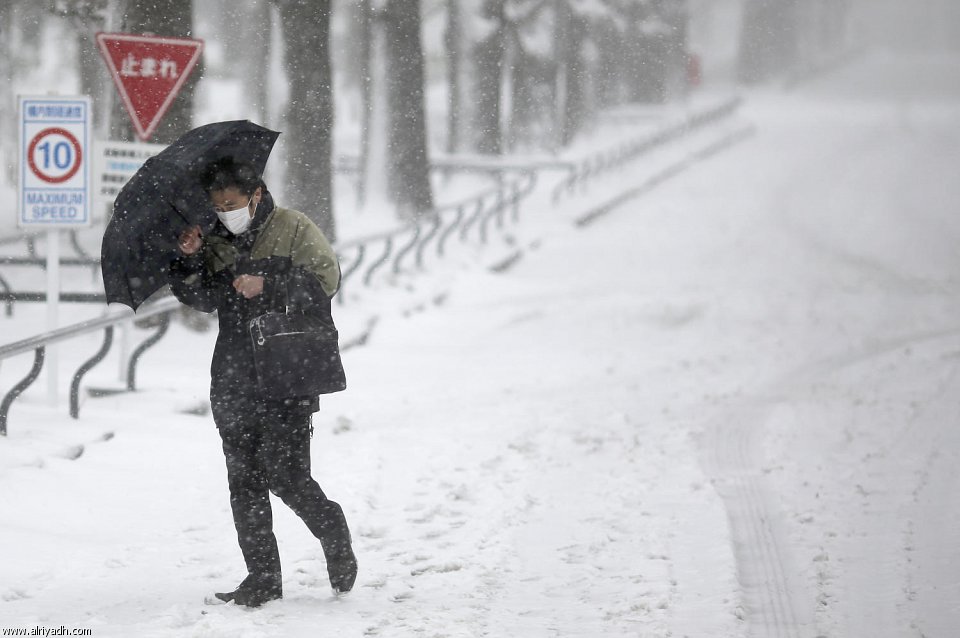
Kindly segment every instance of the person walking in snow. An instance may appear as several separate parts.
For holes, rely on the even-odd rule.
[[[311,418],[319,408],[318,395],[280,400],[263,395],[259,389],[248,323],[251,318],[293,302],[305,311],[330,319],[331,301],[340,284],[340,270],[336,255],[321,231],[302,213],[276,206],[265,184],[252,166],[226,158],[208,165],[200,178],[220,221],[205,237],[198,226],[190,227],[179,236],[179,255],[170,266],[171,289],[180,301],[203,312],[218,312],[219,332],[212,360],[210,396],[213,417],[222,440],[233,517],[248,575],[234,591],[215,594],[216,600],[254,607],[282,597],[281,567],[268,493],[273,492],[302,519],[321,544],[331,585],[337,594],[351,591],[358,568],[342,506],[329,499],[311,475],[310,458]]]

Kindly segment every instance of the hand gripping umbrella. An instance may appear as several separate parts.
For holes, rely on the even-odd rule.
[[[261,176],[279,133],[245,120],[207,124],[189,131],[157,155],[148,159],[124,187],[115,200],[113,214],[104,233],[101,249],[101,267],[107,303],[118,302],[135,309],[167,283],[170,264],[177,254],[177,239],[184,229],[198,224],[206,233],[214,226],[216,216],[199,182],[199,174],[208,163],[228,157],[253,165]]]

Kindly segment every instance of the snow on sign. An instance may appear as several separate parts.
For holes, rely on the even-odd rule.
[[[90,100],[87,96],[65,97],[25,97],[19,97],[20,129],[20,161],[18,185],[18,222],[20,226],[72,227],[89,225],[90,221],[90,176],[89,161],[91,106]]]
[[[99,48],[136,130],[138,137],[143,141],[149,140],[198,61],[204,42],[195,39],[139,35],[119,33],[98,33],[96,37]]]

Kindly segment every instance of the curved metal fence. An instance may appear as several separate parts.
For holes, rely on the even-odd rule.
[[[516,224],[520,218],[520,203],[536,188],[537,172],[530,170],[522,170],[496,187],[465,200],[440,207],[421,217],[415,222],[387,231],[336,244],[337,251],[348,265],[342,272],[341,281],[345,282],[360,274],[363,286],[369,286],[378,272],[388,266],[392,274],[400,274],[410,262],[417,268],[423,268],[427,252],[431,250],[439,257],[443,257],[452,236],[456,235],[461,243],[473,237],[483,246],[490,242],[491,224],[502,230],[508,221]],[[342,304],[345,298],[341,295],[338,299]]]
[[[419,268],[423,266],[425,253],[432,244],[439,257],[443,257],[445,239],[457,230],[461,241],[466,241],[473,232],[482,244],[488,243],[490,222],[502,228],[508,216],[514,222],[519,221],[519,203],[535,188],[536,174],[526,170],[516,179],[503,180],[499,186],[467,200],[441,207],[422,217],[415,223],[348,242],[337,246],[338,253],[351,255],[342,274],[343,281],[360,273],[363,285],[369,285],[377,272],[389,264],[392,273],[402,272],[408,259]],[[79,390],[83,377],[107,356],[112,347],[114,327],[125,322],[138,321],[151,317],[159,317],[155,332],[134,350],[127,365],[127,391],[135,391],[136,367],[144,352],[158,342],[168,331],[171,314],[182,306],[175,297],[167,297],[141,307],[135,315],[127,308],[108,313],[103,317],[72,325],[0,347],[0,364],[13,356],[34,352],[34,361],[30,371],[5,394],[0,402],[0,436],[6,436],[9,410],[13,402],[37,379],[44,365],[46,349],[49,345],[101,330],[104,336],[100,349],[77,369],[72,378],[70,390],[70,414],[74,419],[79,417]],[[5,300],[7,315],[11,314],[13,301],[44,301],[47,295],[41,292],[13,292],[4,278],[0,275],[0,299]],[[61,301],[105,303],[104,295],[100,293],[65,293],[60,294]],[[21,265],[46,265],[40,257],[6,258],[5,263]],[[87,257],[61,260],[70,265],[99,265],[99,260]],[[344,295],[337,297],[343,303]]]
[[[555,186],[551,199],[556,203],[563,194],[570,195],[578,186],[582,186],[586,181],[603,173],[618,167],[670,142],[688,133],[729,116],[742,104],[741,97],[734,97],[717,106],[691,115],[682,121],[672,126],[638,138],[626,141],[613,148],[604,150],[586,158],[576,165],[567,177]]]
[[[452,241],[490,243],[493,228],[503,230],[507,224],[520,222],[520,204],[536,187],[539,169],[565,169],[567,174],[552,191],[553,201],[595,176],[625,163],[686,133],[729,115],[740,105],[740,98],[735,98],[716,107],[691,116],[677,125],[595,154],[579,163],[552,162],[496,167],[448,163],[443,168],[447,170],[487,170],[499,175],[496,186],[466,199],[438,207],[413,221],[390,230],[335,244],[335,248],[343,264],[341,282],[359,278],[363,286],[370,286],[377,275],[387,269],[394,275],[413,269],[423,269],[429,252],[441,258],[447,255]],[[77,369],[72,378],[70,392],[70,415],[76,419],[79,414],[79,388],[84,375],[104,359],[112,348],[114,327],[123,323],[156,316],[156,331],[134,350],[127,365],[127,390],[135,390],[136,367],[143,353],[159,341],[167,331],[172,313],[182,306],[174,297],[166,297],[141,307],[135,315],[125,308],[95,319],[63,328],[0,347],[0,363],[14,356],[34,352],[34,362],[29,372],[0,401],[0,435],[6,435],[8,413],[12,402],[35,381],[42,369],[48,345],[100,330],[105,334],[100,349]],[[46,262],[36,254],[36,232],[11,238],[0,238],[0,245],[26,242],[28,255],[24,257],[0,256],[0,264],[45,267]],[[14,301],[44,301],[45,292],[14,292],[5,278],[0,274],[0,301],[4,302],[7,316],[12,315]],[[84,252],[74,231],[69,238],[77,256],[60,260],[62,265],[99,268],[99,259]],[[66,293],[59,298],[65,301],[105,303],[101,293]],[[340,294],[337,302],[343,304],[346,296]]]
[[[141,320],[151,317],[159,317],[155,332],[134,350],[127,365],[127,390],[135,390],[136,365],[145,351],[157,343],[167,331],[172,313],[182,306],[175,297],[167,297],[141,307],[135,316],[128,308],[111,312],[101,317],[44,333],[0,347],[0,364],[12,357],[30,352],[34,352],[34,362],[29,372],[0,400],[0,435],[5,436],[7,432],[7,418],[10,407],[14,400],[34,382],[43,368],[47,346],[100,330],[104,331],[104,340],[100,349],[77,369],[72,378],[70,393],[70,414],[74,419],[79,417],[79,389],[83,376],[106,357],[112,347],[114,327],[122,323]]]
[[[497,228],[503,229],[508,212],[511,221],[518,222],[520,202],[535,188],[537,177],[534,170],[514,169],[512,177],[502,177],[498,185],[462,201],[441,206],[421,216],[413,222],[390,230],[334,245],[340,259],[350,265],[342,272],[342,281],[349,280],[357,271],[361,272],[363,285],[369,286],[375,273],[388,264],[395,275],[402,270],[404,260],[411,254],[417,268],[422,268],[428,246],[433,242],[438,256],[443,256],[447,240],[452,233],[458,232],[461,242],[466,241],[471,233],[476,234],[480,243],[485,245],[489,239],[489,225],[493,219]],[[13,291],[7,280],[0,274],[0,300],[4,303],[7,316],[12,315],[14,303],[18,301],[44,301],[47,294],[37,291]],[[0,256],[0,265],[46,267],[45,259],[36,255],[34,243],[35,233],[7,239],[6,243],[15,243],[11,239],[28,241],[30,256]],[[81,266],[99,269],[100,259],[85,254],[76,239],[75,233],[71,233],[71,242],[80,256],[60,259],[61,266]],[[61,293],[62,301],[105,303],[104,295],[96,293]]]

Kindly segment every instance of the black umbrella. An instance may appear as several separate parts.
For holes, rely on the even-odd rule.
[[[101,249],[101,267],[107,302],[120,302],[135,309],[166,283],[170,263],[176,254],[178,237],[184,229],[199,224],[205,233],[212,228],[217,219],[199,182],[199,173],[208,163],[228,157],[253,165],[261,176],[279,133],[245,120],[207,124],[189,131],[157,155],[148,159],[123,188],[114,202],[113,214],[105,231]]]

